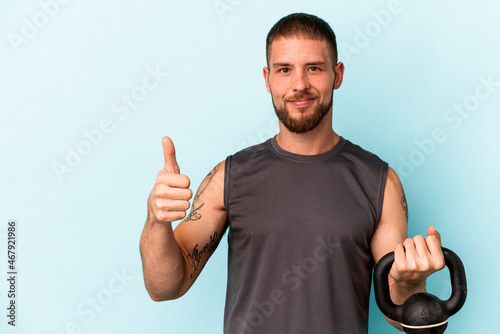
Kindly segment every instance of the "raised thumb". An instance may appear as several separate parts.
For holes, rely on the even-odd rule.
[[[164,169],[168,172],[170,173],[174,173],[178,174],[180,173],[180,169],[177,163],[175,153],[175,148],[171,138],[167,137],[163,137],[162,139],[162,143],[165,161]]]

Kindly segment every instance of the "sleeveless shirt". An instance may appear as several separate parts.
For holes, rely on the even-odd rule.
[[[380,218],[388,166],[375,155],[341,137],[339,143],[330,151],[317,155],[299,155],[288,152],[279,147],[275,138],[236,153],[226,159],[224,190],[224,199],[229,221],[228,281],[224,317],[224,333],[313,333],[368,334],[368,312],[373,262],[369,243]]]

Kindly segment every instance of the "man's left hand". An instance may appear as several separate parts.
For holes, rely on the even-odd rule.
[[[400,244],[395,247],[394,254],[395,259],[389,275],[399,284],[407,287],[423,285],[427,277],[445,267],[445,261],[441,246],[441,237],[434,227],[430,226],[427,231],[428,235],[426,239],[421,235],[406,239],[403,244]]]

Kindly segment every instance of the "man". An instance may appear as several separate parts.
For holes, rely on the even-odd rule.
[[[284,17],[271,30],[267,38],[267,65],[264,69],[264,78],[280,123],[280,133],[264,143],[239,152],[220,163],[206,176],[194,198],[190,213],[186,215],[192,194],[188,177],[180,173],[173,144],[169,137],[162,138],[166,166],[159,173],[148,202],[148,215],[140,245],[146,287],[152,299],[158,301],[178,298],[187,292],[200,273],[227,229],[229,248],[228,279],[224,324],[224,333],[367,333],[369,295],[373,265],[388,252],[395,251],[395,261],[388,277],[393,301],[399,305],[412,294],[425,291],[425,277],[445,267],[439,234],[432,226],[428,230],[428,237],[407,238],[408,211],[402,186],[395,172],[376,156],[345,140],[332,129],[333,91],[341,86],[345,65],[337,60],[335,36],[328,24],[315,16],[299,13]],[[186,217],[173,231],[170,222]],[[387,320],[401,330],[400,324]]]

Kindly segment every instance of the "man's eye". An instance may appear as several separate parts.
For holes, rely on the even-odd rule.
[[[290,71],[289,68],[282,68],[277,71],[283,73],[288,73]]]
[[[308,69],[311,71],[319,71],[320,70],[319,67],[313,66]]]

